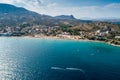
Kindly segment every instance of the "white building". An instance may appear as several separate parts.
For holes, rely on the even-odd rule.
[[[116,39],[120,39],[120,36],[115,36]]]

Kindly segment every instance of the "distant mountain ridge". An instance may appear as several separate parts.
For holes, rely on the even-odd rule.
[[[59,15],[61,16],[57,16],[54,18],[61,19],[77,19],[72,15]]]
[[[13,5],[9,4],[1,4],[0,2],[0,26],[18,26],[25,23],[27,24],[34,25],[45,25],[49,26],[62,25],[66,25],[67,22],[67,25],[74,25],[78,24],[82,22],[82,23],[85,22],[89,22],[91,21],[77,19],[72,15],[62,15],[54,17],[47,15],[42,15],[38,13],[31,11],[30,11],[26,9],[21,7],[17,7]]]
[[[98,21],[109,22],[115,22],[120,23],[120,18],[109,17],[103,18],[94,18],[84,17],[81,19],[86,20]]]

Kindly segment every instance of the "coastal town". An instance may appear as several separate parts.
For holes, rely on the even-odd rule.
[[[7,27],[0,27],[0,36],[8,36],[6,37],[15,36],[26,36],[40,38],[54,38],[61,39],[78,40],[85,40],[100,41],[107,42],[111,44],[120,45],[120,33],[118,29],[118,31],[113,27],[112,26],[114,25],[108,26],[107,25],[109,24],[105,23],[107,24],[103,26],[100,24],[104,24],[99,22],[99,24],[97,23],[95,24],[101,27],[99,28],[96,27],[96,30],[94,26],[93,27],[94,29],[90,28],[92,29],[87,29],[89,27],[88,24],[85,23],[78,26],[74,26],[68,25],[61,26],[57,25],[58,26],[51,26],[41,25],[27,26],[29,25],[24,26],[25,24],[21,26],[13,27],[5,26]],[[91,25],[90,22],[89,25]],[[84,29],[85,27],[86,29]],[[93,26],[93,23],[92,24]],[[84,27],[81,27],[82,26]]]

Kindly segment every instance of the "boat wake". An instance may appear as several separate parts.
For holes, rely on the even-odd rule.
[[[82,69],[76,68],[66,68],[66,70],[76,71],[80,71],[80,72],[84,73],[86,72]]]
[[[56,67],[51,67],[52,70],[66,70],[64,68]]]
[[[69,68],[65,68],[55,67],[51,67],[52,70],[66,70],[75,71],[79,71],[85,74],[85,71],[83,69],[75,68],[71,68],[73,67]]]

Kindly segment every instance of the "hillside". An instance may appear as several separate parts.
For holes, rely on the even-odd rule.
[[[52,17],[45,15],[41,15],[35,12],[33,12],[23,8],[14,6],[9,4],[0,4],[0,25],[3,26],[15,26],[23,23],[36,24],[44,24],[48,20],[52,19]]]
[[[42,15],[35,12],[33,12],[21,7],[17,7],[13,5],[7,4],[0,4],[0,22],[1,32],[5,32],[7,31],[7,27],[14,27],[14,31],[18,30],[15,28],[20,27],[20,30],[18,31],[28,34],[28,33],[33,34],[37,33],[37,34],[42,32],[43,33],[48,34],[46,35],[50,34],[54,35],[59,34],[63,32],[67,32],[72,35],[80,35],[81,31],[86,33],[87,35],[87,32],[94,32],[94,33],[98,30],[103,31],[101,32],[108,31],[112,34],[113,33],[119,35],[120,27],[120,25],[118,24],[114,24],[106,22],[95,21],[85,20],[76,19],[73,15],[62,15],[54,17],[53,17],[46,15]],[[39,26],[39,29],[41,29],[41,32],[40,30],[36,32],[34,29],[38,28],[35,26]],[[33,28],[33,33],[31,33],[31,32]],[[13,30],[12,28],[11,30]],[[30,33],[29,31],[30,29]]]
[[[56,26],[61,25],[63,25],[67,23],[70,25],[72,24],[73,25],[80,24],[78,23],[91,22],[89,21],[84,20],[80,20],[76,19],[73,15],[64,15],[53,17],[46,15],[42,15],[32,11],[30,11],[26,9],[21,7],[17,7],[13,5],[7,4],[0,4],[0,26],[18,26],[25,23],[31,25],[42,25],[53,26],[58,25]]]

